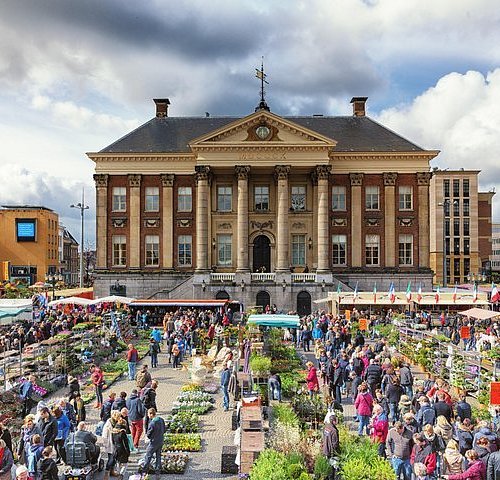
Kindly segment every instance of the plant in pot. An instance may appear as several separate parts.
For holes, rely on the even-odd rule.
[[[250,361],[250,365],[252,372],[256,375],[264,375],[270,372],[271,364],[271,359],[267,357],[260,355],[251,355]]]

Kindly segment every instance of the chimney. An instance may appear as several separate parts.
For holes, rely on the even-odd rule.
[[[167,117],[168,115],[168,105],[170,105],[170,102],[168,98],[163,98],[165,99],[153,99],[156,105],[156,117],[161,118]]]
[[[350,102],[353,106],[353,116],[359,116],[357,117],[365,116],[366,111],[365,107],[368,97],[353,97]]]

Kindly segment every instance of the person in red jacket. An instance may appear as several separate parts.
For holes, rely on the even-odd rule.
[[[468,450],[465,455],[466,459],[468,460],[469,464],[468,468],[463,473],[457,474],[447,475],[443,475],[443,478],[449,480],[485,480],[486,476],[486,467],[484,463],[479,459],[476,451],[472,450]]]
[[[94,408],[101,408],[103,403],[103,397],[102,393],[104,384],[104,376],[102,371],[99,366],[93,365],[91,367],[91,380],[94,386],[96,395],[96,403]]]
[[[128,374],[129,380],[133,381],[135,380],[136,370],[136,366],[139,359],[139,355],[133,344],[129,344],[127,352],[126,357],[128,364]]]
[[[308,371],[306,378],[307,386],[311,399],[319,390],[319,383],[317,375],[317,370],[314,366],[313,362],[309,361],[306,364]]]
[[[386,441],[388,433],[388,428],[389,424],[387,415],[383,408],[380,404],[375,404],[373,408],[373,414],[370,425],[371,429],[371,433],[370,437],[373,442],[378,444],[378,455],[383,458],[386,458]]]
[[[420,463],[425,465],[428,476],[433,476],[436,469],[437,463],[437,456],[435,451],[434,453],[432,446],[428,441],[425,436],[421,433],[417,433],[413,435],[414,442],[414,446],[411,453],[410,462],[413,467],[416,463]]]

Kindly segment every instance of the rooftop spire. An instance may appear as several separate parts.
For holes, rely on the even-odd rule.
[[[270,109],[265,100],[265,93],[264,84],[269,84],[266,79],[266,74],[264,73],[263,60],[264,56],[263,58],[262,56],[261,69],[256,69],[256,77],[260,79],[261,80],[260,97],[260,101],[259,105],[255,108],[255,111],[261,110],[265,110],[270,111]]]

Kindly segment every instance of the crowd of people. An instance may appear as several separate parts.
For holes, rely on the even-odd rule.
[[[307,387],[311,396],[317,395],[323,389],[328,403],[338,408],[348,399],[353,402],[356,412],[357,431],[360,436],[369,435],[372,441],[378,445],[378,454],[390,461],[398,479],[411,480],[428,480],[440,478],[455,480],[496,480],[500,475],[500,411],[492,422],[483,420],[473,421],[471,406],[464,393],[457,399],[445,380],[428,375],[423,380],[414,378],[411,368],[394,349],[389,346],[385,337],[368,342],[360,331],[351,332],[351,322],[345,319],[326,314],[317,314],[304,317],[298,331],[285,334],[306,352],[313,350],[316,362],[307,362]],[[332,422],[328,417],[325,429],[331,438]],[[492,332],[497,327],[491,324]]]

